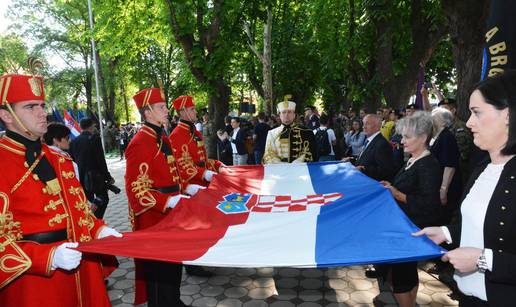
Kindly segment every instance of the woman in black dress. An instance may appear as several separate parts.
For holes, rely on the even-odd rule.
[[[475,145],[489,153],[489,159],[480,164],[473,172],[465,188],[460,209],[460,218],[456,223],[443,227],[428,227],[413,235],[426,235],[437,244],[447,242],[459,247],[448,252],[442,259],[451,263],[456,271],[454,277],[462,294],[459,303],[460,307],[479,306],[515,306],[516,302],[516,195],[516,122],[516,71],[510,71],[485,80],[476,85],[470,97],[469,104],[471,115],[466,126],[472,130]]]
[[[434,127],[434,136],[430,143],[430,151],[437,159],[443,171],[442,180],[440,188],[441,210],[442,219],[440,224],[445,223],[449,223],[456,210],[457,210],[462,192],[462,182],[459,169],[460,153],[455,136],[451,132],[448,127],[452,125],[453,121],[453,114],[448,110],[442,107],[432,110],[432,116]]]
[[[401,134],[404,151],[412,156],[391,182],[382,182],[391,192],[400,207],[411,220],[419,227],[438,225],[440,207],[439,192],[442,176],[442,170],[438,162],[427,148],[432,135],[433,127],[431,115],[426,112],[419,111],[399,121],[396,127],[397,133]],[[403,307],[415,307],[418,286],[419,282],[417,268],[417,262],[406,262],[408,263],[391,264],[387,266],[394,295],[399,305]]]

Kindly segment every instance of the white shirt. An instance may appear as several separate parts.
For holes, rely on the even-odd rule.
[[[371,142],[377,135],[381,133],[381,131],[379,131],[375,133],[366,139],[365,144],[366,144],[363,149],[363,152]]]
[[[203,131],[203,124],[200,122],[195,123],[194,125],[198,131],[202,133]]]
[[[461,208],[462,222],[460,247],[469,247],[484,248],[484,235],[483,231],[486,212],[491,198],[498,182],[505,164],[494,164],[490,163],[477,179],[463,202]],[[470,273],[464,274],[457,272],[454,274],[454,278],[457,282],[458,286],[462,293],[479,298],[483,300],[487,300],[485,284],[485,274],[475,271]],[[484,249],[489,271],[492,269],[493,261],[493,254],[491,249]]]
[[[333,142],[336,141],[336,137],[334,132],[333,129],[321,126],[317,129],[314,129],[313,131],[314,135],[316,134],[318,129],[325,130],[327,130],[328,138],[330,145],[331,150],[329,155],[335,155],[333,147]]]
[[[62,154],[68,157],[70,157],[69,153],[68,153],[65,151],[56,146],[52,145],[48,146],[53,150]],[[76,162],[72,160],[73,165],[76,178],[77,178],[78,181],[80,177],[79,176],[78,166]]]
[[[230,138],[232,150],[232,153],[237,155],[238,153],[236,145],[233,141],[235,140],[236,136],[240,129],[240,127],[238,127],[233,130],[232,135]]]

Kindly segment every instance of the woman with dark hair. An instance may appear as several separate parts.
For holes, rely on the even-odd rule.
[[[348,150],[346,155],[348,156],[357,158],[360,154],[363,149],[364,144],[366,139],[366,135],[362,130],[362,125],[360,120],[357,119],[353,120],[351,130],[345,134],[345,140],[346,144],[350,150]]]
[[[43,136],[43,140],[51,149],[64,155],[70,157],[69,151],[70,147],[70,142],[71,130],[63,124],[56,122],[50,122],[47,127],[47,132]],[[79,178],[79,173],[77,163],[73,161],[73,164],[76,177]]]
[[[403,150],[411,157],[394,178],[391,183],[383,181],[384,186],[389,189],[399,206],[410,219],[414,223],[419,227],[438,225],[440,208],[439,201],[439,189],[442,172],[439,163],[427,148],[432,135],[433,128],[431,116],[426,112],[417,111],[413,116],[402,119],[397,123],[396,130],[402,137]],[[417,268],[417,262],[407,262],[387,265],[381,270],[386,271],[395,297],[400,307],[415,307],[418,286],[419,282]]]
[[[427,227],[413,235],[417,236],[426,235],[437,244],[445,242],[458,246],[444,255],[442,259],[451,263],[456,271],[454,277],[461,292],[460,306],[513,306],[516,301],[516,195],[516,153],[516,71],[510,71],[485,80],[476,85],[470,97],[469,108],[472,113],[466,125],[472,130],[475,145],[489,153],[489,159],[476,168],[465,188],[461,208],[460,220],[455,224],[444,227]]]

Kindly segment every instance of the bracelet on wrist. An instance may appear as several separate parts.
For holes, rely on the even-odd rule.
[[[483,249],[478,259],[476,264],[478,272],[483,273],[488,270],[488,266],[487,261],[485,255],[485,249]]]

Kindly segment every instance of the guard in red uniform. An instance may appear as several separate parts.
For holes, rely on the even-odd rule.
[[[129,209],[133,230],[141,230],[154,225],[160,221],[168,214],[173,214],[172,210],[181,198],[189,197],[180,193],[183,192],[192,195],[201,187],[188,184],[182,181],[177,168],[170,143],[163,130],[163,123],[168,120],[168,111],[164,96],[159,88],[148,88],[137,93],[133,98],[145,123],[129,144],[125,152],[126,160],[126,190],[129,202]],[[136,291],[135,304],[141,304],[148,298],[148,306],[185,306],[180,299],[180,290],[182,266],[178,264],[143,260],[136,263]]]
[[[197,120],[197,115],[192,96],[180,96],[173,101],[173,107],[179,115],[180,121],[169,136],[178,165],[179,173],[183,181],[189,183],[206,187],[212,179],[212,176],[218,172],[223,163],[217,160],[208,159],[204,143],[201,132],[196,129],[194,124]],[[203,269],[202,267],[188,265],[184,267],[189,275],[205,277],[210,277],[212,273]]]
[[[73,249],[78,243],[113,235],[119,237],[123,236],[115,230],[106,226],[92,214],[84,192],[75,174],[71,159],[41,143],[40,139],[47,129],[43,82],[42,77],[30,75],[10,75],[0,76],[0,118],[6,128],[6,135],[0,139],[0,160],[2,164],[2,176],[0,176],[0,306],[110,306],[104,279],[108,270],[101,265],[100,256],[92,254],[84,254]]]
[[[207,186],[211,180],[213,175],[218,172],[223,163],[217,160],[208,159],[202,135],[195,127],[194,124],[197,120],[197,115],[192,96],[181,96],[173,101],[173,106],[180,118],[180,122],[172,132],[170,136],[171,143],[174,150],[174,155],[178,163],[179,172],[182,179],[187,182]]]

